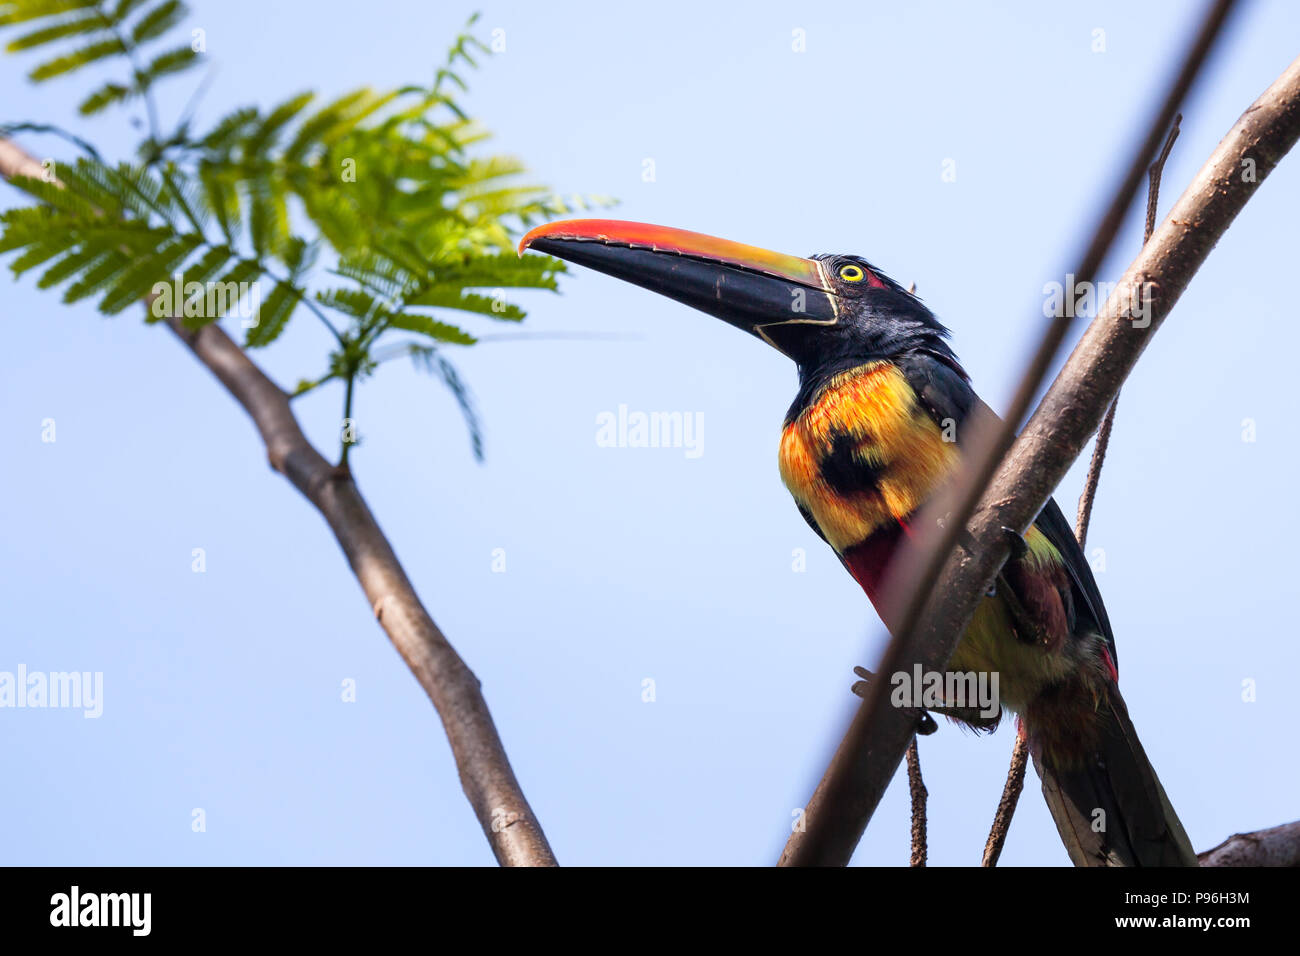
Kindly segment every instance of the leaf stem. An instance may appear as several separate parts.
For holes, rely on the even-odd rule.
[[[356,368],[350,368],[346,379],[346,383],[343,414],[342,447],[339,468],[346,470],[348,466],[348,461],[350,448],[353,443],[348,440],[348,430],[352,415],[352,409]]]

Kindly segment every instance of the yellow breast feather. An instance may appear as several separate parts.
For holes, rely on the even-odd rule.
[[[955,444],[944,440],[943,433],[920,405],[901,371],[888,362],[874,361],[835,376],[782,433],[779,456],[782,479],[798,503],[811,513],[832,546],[841,553],[864,540],[885,523],[902,519],[917,509],[956,465],[959,457]],[[840,472],[848,470],[852,481],[847,484]]]

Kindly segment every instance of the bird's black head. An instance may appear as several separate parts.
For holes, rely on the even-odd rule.
[[[860,362],[864,359],[893,357],[914,350],[926,350],[952,357],[946,341],[948,331],[920,299],[862,257],[853,255],[819,254],[810,258],[820,266],[834,301],[835,321],[813,330],[794,322],[779,323],[764,328],[762,337],[796,362],[804,376],[827,366]]]
[[[796,362],[803,381],[837,368],[923,349],[956,362],[944,339],[947,331],[919,299],[860,257],[848,255],[789,256],[692,232],[645,224],[610,220],[570,220],[545,225],[528,233],[520,243],[520,252],[530,248],[601,271],[665,295],[717,317],[760,338]]]

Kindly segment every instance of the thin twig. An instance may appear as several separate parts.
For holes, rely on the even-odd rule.
[[[985,867],[992,867],[996,865],[1002,851],[1024,782],[1029,753],[1027,736],[1022,732],[1018,732],[1004,789],[986,845],[981,865]]]
[[[347,470],[349,465],[348,461],[350,448],[355,442],[355,427],[351,420],[354,395],[354,389],[357,372],[353,370],[346,376],[343,412],[340,461],[338,466],[342,469]]]
[[[911,849],[910,866],[915,867],[926,867],[927,848],[926,804],[928,793],[923,781],[919,760],[917,739],[914,735],[906,754],[911,805]]]
[[[1075,530],[1075,534],[1081,548],[1085,547],[1092,511],[1101,471],[1108,449],[1119,397],[1117,393],[1099,427],[1084,488],[1079,501]]]
[[[1144,231],[1144,245],[1149,241],[1155,230],[1161,181],[1164,169],[1180,131],[1182,114],[1178,113],[1175,117],[1161,152],[1148,171],[1149,180],[1148,201]]]
[[[1004,422],[997,423],[978,413],[968,428],[972,449],[964,476],[920,516],[918,543],[905,546],[892,567],[884,587],[895,599],[881,616],[893,635],[878,669],[881,673],[909,672],[914,663],[937,671],[944,669],[978,594],[985,593],[994,573],[968,593],[952,593],[938,583],[955,547],[1012,441],[1016,426],[1028,410],[1071,324],[1063,309],[1049,324],[1013,398]],[[846,865],[884,791],[904,755],[915,721],[899,709],[886,706],[883,681],[873,684],[806,808],[807,827],[789,838],[779,865]],[[1211,6],[1195,40],[1088,247],[1074,276],[1091,281],[1113,242],[1149,162],[1235,4],[1232,0],[1217,0]],[[932,596],[936,594],[962,607],[961,628],[950,635],[926,633],[937,625],[935,616],[922,617]],[[983,541],[999,562],[1005,558],[1007,547]],[[949,620],[937,623],[945,630]]]
[[[1084,489],[1079,502],[1075,531],[1076,538],[1081,548],[1085,546],[1093,506],[1101,472],[1112,432],[1119,396],[1118,392],[1099,427]],[[1149,241],[1155,229],[1161,178],[1173,146],[1180,132],[1180,125],[1182,117],[1181,113],[1175,117],[1162,151],[1148,170],[1149,179],[1148,198],[1144,231],[1143,246]]]

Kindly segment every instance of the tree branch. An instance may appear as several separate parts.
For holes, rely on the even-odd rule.
[[[271,466],[286,477],[320,512],[331,528],[381,625],[439,712],[459,770],[462,786],[501,865],[555,865],[555,858],[512,770],[476,678],[429,616],[346,467],[334,468],[306,439],[291,409],[289,396],[269,379],[222,329],[213,323],[195,331],[173,318],[167,324],[245,409],[261,434]]]
[[[1124,276],[1008,454],[968,524],[963,552],[950,555],[935,589],[926,589],[927,603],[918,628],[896,631],[906,638],[891,643],[882,672],[943,669],[975,609],[1008,554],[1005,528],[1027,529],[1094,430],[1151,337],[1232,220],[1300,134],[1300,63],[1298,59],[1240,118]],[[881,704],[882,695],[873,692],[860,710],[817,792],[807,806],[807,830],[793,835],[782,858],[785,863],[843,863],[848,860],[887,783],[896,770],[914,728],[915,714]],[[1132,298],[1145,292],[1146,320],[1135,325]]]
[[[338,541],[379,622],[437,709],[450,743],[464,789],[496,857],[502,865],[557,865],[543,832],[514,775],[475,675],[451,646],[424,607],[347,469],[333,467],[307,440],[291,408],[288,394],[278,387],[216,323],[192,331],[178,319],[170,319],[167,324],[247,412],[261,435],[271,466],[287,478],[321,513]],[[39,162],[13,143],[0,138],[0,175],[7,179],[17,175],[41,177],[45,170]]]
[[[1217,846],[1198,855],[1201,867],[1230,867],[1249,866],[1300,867],[1300,821],[1271,828],[1251,833],[1233,835]]]
[[[1020,726],[1017,734],[1006,783],[986,845],[981,865],[985,867],[996,866],[1005,842],[1022,790],[1029,752],[1027,737]],[[1093,505],[1115,418],[1119,393],[1111,402],[1098,430],[1084,490],[1080,498],[1074,535],[1081,548],[1085,546]],[[1143,239],[1143,246],[1150,240],[1156,225],[1160,182],[1163,170],[1180,130],[1181,113],[1175,117],[1163,148],[1149,170],[1148,200]]]

